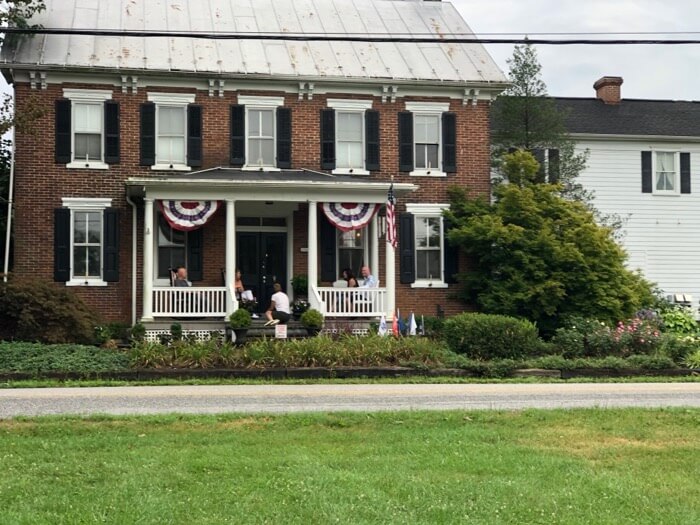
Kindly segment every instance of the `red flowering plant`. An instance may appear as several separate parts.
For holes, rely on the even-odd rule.
[[[626,356],[634,354],[648,354],[657,349],[660,343],[661,336],[658,321],[648,317],[641,318],[636,317],[626,321],[619,321],[612,334],[615,349],[617,354],[621,356]]]

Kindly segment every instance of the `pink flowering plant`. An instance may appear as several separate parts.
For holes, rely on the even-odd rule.
[[[620,321],[612,333],[612,337],[615,354],[621,356],[626,356],[634,354],[648,354],[653,352],[659,347],[661,340],[661,335],[658,323],[655,319],[636,317],[626,321]]]

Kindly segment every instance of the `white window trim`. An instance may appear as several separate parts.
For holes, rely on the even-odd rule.
[[[246,106],[250,105],[259,109],[262,108],[276,108],[284,105],[284,97],[257,96],[239,95],[237,99],[238,104]]]
[[[327,107],[333,109],[343,111],[363,111],[372,109],[373,105],[373,100],[349,99],[327,99]]]
[[[444,252],[445,248],[444,225],[444,219],[441,213],[450,207],[450,204],[432,203],[406,203],[406,211],[414,215],[414,218],[440,218],[440,237],[441,241],[440,250],[440,269],[441,275],[439,278],[427,279],[420,279],[416,278],[415,282],[411,284],[411,288],[447,288],[450,286],[444,280]]]
[[[327,107],[341,112],[354,112],[361,113],[363,118],[362,133],[362,167],[354,168],[336,168],[331,171],[332,174],[347,175],[370,175],[370,171],[365,169],[366,163],[366,131],[364,123],[365,111],[373,109],[373,100],[355,99],[327,99]],[[335,126],[336,148],[337,146],[337,119],[335,119]]]
[[[70,169],[94,169],[105,170],[109,169],[109,165],[104,162],[104,136],[105,133],[104,110],[102,116],[101,143],[102,161],[81,161],[74,158],[75,147],[74,143],[75,137],[74,125],[75,121],[74,115],[75,103],[90,104],[104,104],[104,102],[112,99],[112,91],[108,90],[78,89],[72,88],[63,88],[63,96],[71,101],[71,162],[65,165]]]
[[[248,171],[266,171],[270,172],[277,171],[282,171],[277,166],[277,113],[273,111],[273,130],[274,160],[274,166],[263,166],[248,164],[250,158],[249,151],[249,138],[247,133],[249,118],[248,113],[249,109],[268,110],[275,109],[284,105],[284,97],[239,95],[237,99],[238,104],[245,106],[245,121],[246,125],[245,144],[245,156],[246,162],[241,168],[241,170]]]
[[[62,198],[62,206],[71,210],[70,227],[70,280],[65,283],[66,286],[83,286],[104,287],[109,286],[107,282],[103,280],[102,276],[104,272],[104,260],[102,252],[100,259],[100,278],[94,278],[84,277],[77,280],[73,275],[73,269],[74,241],[73,237],[74,233],[73,216],[73,212],[78,211],[94,211],[101,212],[103,218],[102,227],[104,231],[104,210],[110,207],[112,202],[112,198]],[[104,233],[102,230],[101,235],[101,247],[104,252]]]
[[[196,98],[196,94],[184,93],[168,93],[148,92],[147,97],[148,101],[156,104],[155,141],[156,139],[156,163],[151,168],[152,170],[167,171],[191,171],[191,167],[187,165],[187,161],[181,164],[158,163],[157,155],[158,125],[158,105],[171,106],[177,106],[182,107],[185,115],[185,160],[187,156],[186,150],[187,146],[187,106],[194,103]]]
[[[438,116],[438,132],[439,136],[438,151],[438,165],[436,168],[426,169],[423,168],[415,169],[415,120],[414,123],[414,141],[413,145],[414,163],[414,169],[408,175],[413,176],[446,177],[447,173],[442,170],[442,148],[443,144],[442,129],[442,114],[449,111],[450,104],[447,102],[442,103],[436,102],[419,102],[407,101],[404,108],[414,114],[433,115]]]
[[[680,152],[672,150],[652,150],[652,194],[662,196],[680,196]],[[674,190],[657,190],[656,185],[657,181],[656,176],[657,172],[656,167],[656,157],[657,153],[674,153],[674,165],[675,169],[674,178]]]

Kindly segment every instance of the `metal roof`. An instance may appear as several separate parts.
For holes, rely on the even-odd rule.
[[[75,69],[199,73],[266,78],[334,79],[415,81],[473,83],[504,83],[506,78],[481,44],[293,41],[265,40],[212,40],[178,37],[35,35],[22,40],[15,49],[3,50],[2,61],[15,67],[31,67]],[[46,9],[31,20],[47,28],[145,31],[281,33],[309,35],[429,36],[439,38],[474,35],[453,5],[447,2],[388,0],[46,0]]]

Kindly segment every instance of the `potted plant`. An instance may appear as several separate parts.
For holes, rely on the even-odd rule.
[[[308,291],[308,278],[306,274],[296,274],[290,281],[295,298],[307,297]]]
[[[323,326],[323,315],[318,310],[314,309],[309,309],[302,314],[300,320],[304,327],[306,328],[308,335],[313,336],[317,335],[320,331]]]
[[[292,313],[295,319],[299,319],[303,313],[304,313],[308,310],[310,306],[308,302],[304,299],[297,299],[291,304]]]
[[[241,345],[245,342],[247,331],[251,324],[251,315],[245,308],[239,308],[229,316],[229,326],[235,334],[235,345]]]

